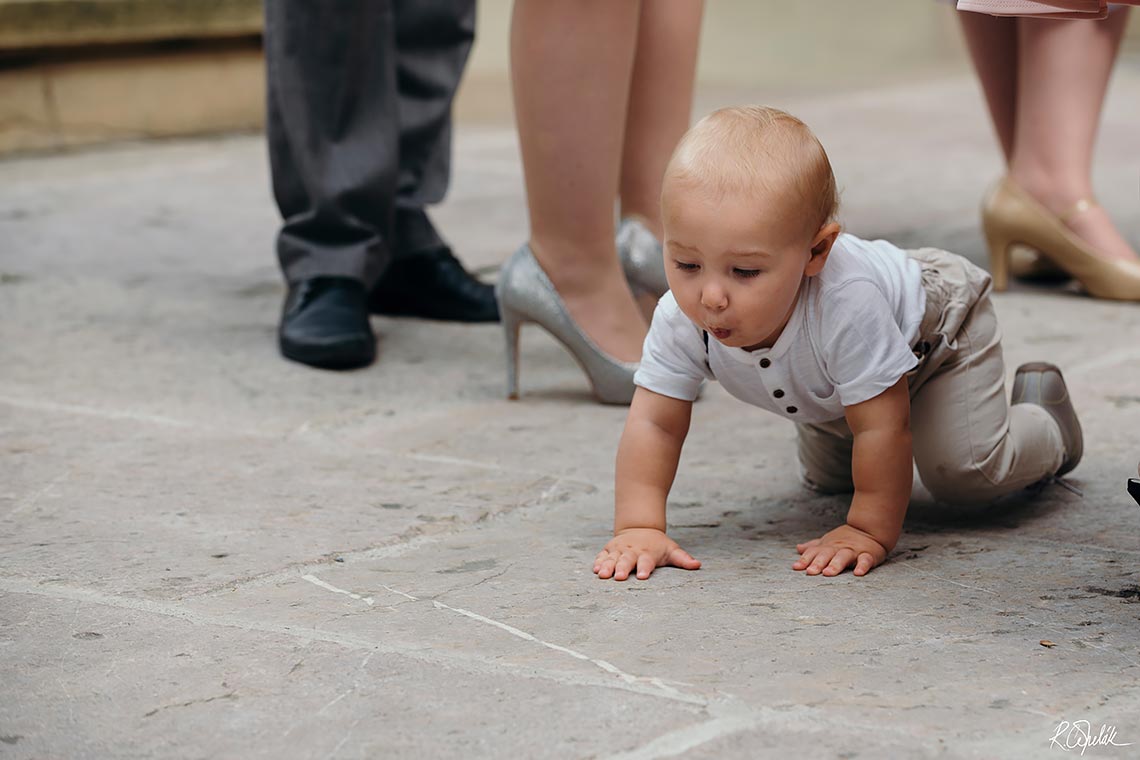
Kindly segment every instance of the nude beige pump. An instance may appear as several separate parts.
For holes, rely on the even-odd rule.
[[[1069,229],[1061,218],[1053,214],[1006,177],[993,190],[983,207],[983,226],[989,247],[991,268],[995,291],[1007,290],[1013,246],[1019,244],[1031,247],[1076,279],[1091,296],[1108,300],[1140,301],[1140,261],[1105,260],[1097,255],[1092,248]],[[1091,201],[1083,201],[1068,214],[1081,213],[1091,207]]]
[[[1059,284],[1071,279],[1071,275],[1051,261],[1048,257],[1033,249],[1022,245],[1016,245],[1011,249],[1009,257],[1009,274],[1017,279],[1029,282],[1047,284]],[[1073,218],[1096,205],[1094,200],[1081,199],[1063,214],[1058,215],[1058,219],[1066,225]]]

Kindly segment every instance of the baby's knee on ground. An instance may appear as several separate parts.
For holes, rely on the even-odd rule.
[[[816,471],[810,472],[801,465],[800,472],[800,480],[804,487],[819,494],[828,495],[853,493],[854,485],[849,472],[845,475],[820,472]]]
[[[850,440],[842,436],[823,430],[816,426],[800,425],[798,429],[798,466],[801,483],[808,489],[825,494],[851,493],[854,489],[851,464],[852,449]]]
[[[939,463],[924,471],[920,469],[920,480],[936,501],[964,505],[978,505],[990,502],[998,495],[994,485],[976,465],[962,466],[946,463]]]

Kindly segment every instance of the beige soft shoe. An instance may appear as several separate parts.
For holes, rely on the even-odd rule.
[[[1070,400],[1068,390],[1059,368],[1049,363],[1038,362],[1021,365],[1016,371],[1013,387],[1011,405],[1030,403],[1040,406],[1052,416],[1060,428],[1065,455],[1064,459],[1056,475],[1064,475],[1076,467],[1083,455],[1083,434],[1078,418]]]

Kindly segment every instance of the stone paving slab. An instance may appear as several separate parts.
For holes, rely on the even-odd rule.
[[[790,570],[795,544],[841,521],[845,500],[813,496],[798,485],[791,424],[738,405],[715,385],[699,401],[669,511],[675,537],[706,563],[699,572],[660,571],[647,583],[599,582],[589,567],[611,526],[613,458],[625,411],[590,403],[586,382],[571,357],[539,329],[524,330],[521,402],[504,400],[503,338],[498,328],[377,318],[381,359],[365,371],[327,374],[284,362],[275,354],[274,327],[283,292],[270,251],[275,224],[261,139],[243,137],[150,144],[0,163],[0,757],[763,757],[1038,758],[1060,753],[1048,743],[1061,720],[1117,726],[1119,742],[1140,742],[1139,513],[1122,488],[1140,456],[1140,306],[1101,303],[1066,291],[1022,287],[996,297],[1008,367],[1045,358],[1063,367],[1086,432],[1086,458],[1070,479],[1083,496],[1054,485],[976,511],[934,505],[918,485],[904,536],[891,560],[866,578],[808,579]],[[986,262],[975,209],[999,165],[975,84],[963,77],[781,102],[819,130],[845,187],[843,220],[858,234],[948,248]],[[459,129],[452,196],[434,215],[466,261],[489,276],[527,233],[516,141],[510,129]],[[1096,171],[1102,197],[1131,239],[1140,239],[1135,124],[1140,122],[1140,72],[1126,60],[1109,101]],[[696,112],[763,97],[742,89],[702,93]],[[1128,757],[1129,747],[1096,747],[1087,756]]]
[[[51,443],[75,429],[53,416],[17,411],[7,416],[10,424],[36,433],[2,437],[12,478],[4,485],[13,492],[0,497],[9,504],[0,517],[5,529],[0,537],[0,565],[15,576],[41,580],[82,577],[91,588],[145,597],[166,598],[199,592],[241,578],[260,575],[325,554],[395,543],[496,517],[538,498],[550,487],[550,478],[448,461],[444,463],[363,447],[347,452],[313,443],[204,435],[192,430],[125,423],[103,424],[98,434],[62,451]],[[45,449],[62,458],[55,471],[44,471]]]
[[[4,594],[0,597],[13,622],[0,630],[42,642],[41,654],[19,652],[20,667],[2,666],[7,689],[28,695],[17,703],[0,706],[0,718],[9,730],[4,757],[297,757],[301,747],[316,755],[348,758],[503,755],[573,757],[608,754],[608,737],[620,731],[631,744],[646,741],[680,723],[697,720],[687,705],[625,690],[616,701],[603,678],[564,683],[475,663],[475,668],[443,658],[419,657],[363,632],[342,636],[291,629],[191,617],[181,620],[161,612],[108,608],[98,602],[51,600],[24,594]],[[544,723],[556,711],[570,730],[551,735]],[[58,722],[43,720],[62,702],[69,706]]]
[[[493,673],[512,680],[500,689],[512,705],[535,679],[547,695],[559,686],[603,690],[596,703],[608,713],[615,698],[628,708],[634,694],[675,704],[686,727],[661,729],[677,743],[701,732],[762,726],[782,737],[774,747],[758,736],[752,746],[773,750],[816,742],[838,755],[849,742],[908,752],[915,739],[980,751],[942,756],[991,756],[996,747],[1016,748],[1050,713],[1078,703],[1082,712],[1132,714],[1140,702],[1134,680],[1140,657],[1134,635],[1135,601],[1094,585],[1119,576],[1136,581],[1136,573],[1113,567],[1120,556],[1037,542],[1028,547],[1006,535],[978,534],[978,526],[911,529],[897,559],[877,572],[884,586],[846,576],[832,583],[793,574],[788,568],[792,551],[783,535],[827,517],[821,514],[787,515],[794,504],[749,515],[777,525],[739,530],[738,517],[677,530],[677,536],[707,560],[702,572],[662,571],[651,585],[590,582],[581,555],[604,538],[604,530],[576,500],[564,494],[538,507],[381,557],[351,556],[168,603],[134,600],[52,584],[4,582],[2,590],[47,597],[76,610],[66,627],[80,641],[134,649],[117,631],[123,624],[107,608],[213,627],[273,633],[371,651],[430,672],[435,667],[461,671],[464,684]],[[352,669],[322,660],[311,663],[320,677],[384,714]],[[243,685],[303,723],[312,703],[259,678]],[[580,721],[544,723],[543,748],[580,741]],[[114,665],[127,673],[181,653],[181,639]],[[428,721],[449,717],[449,707],[421,694]],[[222,678],[224,707],[237,713],[238,686]],[[400,748],[401,728],[387,724],[372,733]],[[414,687],[398,675],[383,682],[416,700]],[[170,706],[199,702],[176,689],[152,695],[161,707],[167,694],[184,694]],[[249,672],[247,654],[212,655]],[[519,535],[535,524],[544,526],[519,555]],[[588,624],[568,629],[562,616],[587,615]],[[1132,673],[1129,684],[1107,689],[1106,682]],[[430,724],[416,747],[432,748]],[[56,698],[76,699],[65,680]],[[252,756],[270,756],[274,746],[260,744]],[[17,661],[37,662],[35,652],[24,658],[16,639]],[[576,692],[570,699],[590,703],[590,697]],[[186,683],[172,673],[172,688]],[[23,620],[45,614],[38,607]]]

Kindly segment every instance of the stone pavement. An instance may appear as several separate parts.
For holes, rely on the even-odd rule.
[[[795,543],[833,527],[846,508],[843,499],[813,497],[797,484],[790,423],[746,409],[713,386],[699,404],[670,509],[673,534],[706,565],[700,571],[660,570],[647,582],[598,582],[589,565],[611,528],[613,458],[624,410],[592,404],[573,359],[538,329],[524,331],[521,402],[504,401],[503,340],[498,328],[377,319],[380,360],[366,371],[330,374],[281,361],[273,339],[282,290],[270,248],[276,223],[261,137],[142,144],[0,164],[0,758],[26,758],[721,757],[1062,758],[1050,741],[1062,721],[1115,725],[1117,747],[1088,748],[1087,757],[1140,757],[1140,511],[1123,490],[1140,454],[1140,306],[1099,303],[1071,293],[1023,288],[995,299],[1005,327],[1008,366],[1043,358],[1063,366],[1086,430],[1086,459],[1072,476],[1083,498],[1056,486],[976,514],[930,504],[919,489],[899,550],[869,577],[809,578],[790,571]],[[777,100],[814,126],[832,155],[844,194],[844,220],[852,231],[909,245],[939,245],[984,261],[976,204],[1000,164],[975,83],[957,75],[890,88]],[[435,216],[465,258],[489,275],[527,232],[514,132],[506,127],[458,130],[454,192]],[[1096,166],[1101,197],[1133,241],[1140,240],[1140,67],[1125,61],[1111,95]],[[703,93],[697,114],[721,103],[763,99],[763,92]]]

